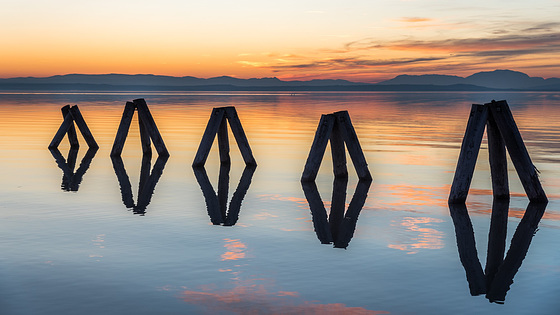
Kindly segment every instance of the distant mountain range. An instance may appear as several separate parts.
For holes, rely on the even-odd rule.
[[[151,91],[191,91],[195,90],[210,91],[482,91],[505,90],[542,91],[560,91],[560,78],[545,79],[540,77],[531,77],[524,73],[510,70],[495,70],[488,72],[479,72],[467,77],[431,74],[421,75],[400,75],[392,79],[374,84],[368,84],[342,80],[283,81],[277,78],[263,78],[241,79],[225,76],[204,79],[190,76],[178,77],[147,74],[128,75],[124,74],[102,74],[98,75],[78,74],[59,75],[48,77],[25,77],[0,79],[0,90],[89,90],[106,91],[125,90],[136,91],[140,90]]]

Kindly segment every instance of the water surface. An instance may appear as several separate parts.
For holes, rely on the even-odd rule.
[[[0,271],[0,309],[2,314],[110,314],[249,313],[464,314],[556,314],[560,309],[560,221],[560,93],[196,93],[75,93],[0,93]],[[509,168],[511,198],[505,218],[492,218],[492,226],[501,222],[507,228],[503,234],[491,232],[492,194],[486,142],[482,146],[467,203],[461,215],[451,218],[447,200],[471,104],[493,100],[507,99],[550,201],[542,217],[521,220],[529,204],[511,162]],[[358,180],[350,162],[347,183],[334,182],[329,146],[314,187],[302,187],[299,180],[321,115],[341,110],[348,110],[374,180],[366,186]],[[256,169],[247,170],[230,133],[232,166],[221,169],[215,144],[203,171],[190,167],[213,107],[235,106],[258,164]],[[143,158],[136,116],[120,160],[108,157],[126,101],[145,98],[171,155],[167,160]],[[505,257],[512,242],[512,253],[505,264],[514,279],[502,304],[490,303],[484,294],[473,296],[477,270],[497,260],[494,249],[487,254],[489,244],[494,246],[496,234],[505,236]],[[61,106],[77,103],[100,148],[92,153],[79,135],[81,148],[75,153],[64,138],[57,154],[46,149],[62,121]],[[355,205],[346,221],[340,219],[340,208]],[[328,218],[331,205],[337,210]],[[465,264],[464,255],[474,259]],[[531,223],[539,224],[534,234]]]

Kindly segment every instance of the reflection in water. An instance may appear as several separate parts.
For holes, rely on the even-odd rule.
[[[111,156],[111,158],[114,170],[119,182],[123,202],[126,207],[133,210],[134,214],[144,215],[153,195],[156,185],[160,178],[169,157],[165,156],[159,155],[150,173],[151,163],[151,154],[143,154],[139,184],[137,203],[135,205],[130,180],[126,172],[122,158],[119,156]]]
[[[389,312],[369,310],[363,307],[352,307],[341,303],[319,304],[319,301],[308,301],[296,291],[277,290],[275,280],[259,275],[252,274],[246,275],[243,267],[249,265],[241,264],[239,260],[246,258],[247,245],[238,239],[231,239],[225,238],[225,244],[226,252],[221,255],[221,262],[225,264],[224,268],[220,268],[219,272],[229,273],[231,282],[204,285],[197,288],[180,287],[177,294],[181,300],[192,305],[196,305],[204,309],[200,313],[217,314],[316,314],[339,314],[372,315],[389,314]],[[170,291],[174,288],[170,286],[164,286],[163,290]]]
[[[58,166],[63,172],[61,189],[65,191],[78,191],[81,182],[83,177],[84,176],[97,152],[98,148],[89,148],[82,160],[78,169],[74,173],[74,169],[76,164],[79,148],[74,147],[69,150],[67,161],[56,147],[49,149]]]
[[[473,227],[465,204],[449,204],[450,212],[455,228],[458,249],[461,262],[464,267],[471,295],[486,294],[486,298],[491,302],[504,304],[506,294],[528,251],[532,239],[546,208],[546,203],[530,203],[514,234],[508,251],[504,258],[506,243],[509,200],[502,200],[494,199],[490,226],[486,267],[484,271],[478,258]]]
[[[322,244],[329,244],[334,243],[334,248],[346,248],[353,236],[358,218],[359,214],[365,203],[372,180],[360,180],[347,210],[345,212],[348,177],[335,177],[333,184],[333,188],[330,214],[328,215],[316,185],[315,182],[306,182],[302,181],[302,186],[311,211],[314,228],[318,238]]]
[[[228,208],[227,206],[229,186],[229,174],[231,167],[231,163],[221,163],[220,168],[218,184],[218,192],[216,193],[209,179],[204,166],[200,167],[193,167],[194,174],[200,186],[204,196],[208,213],[213,224],[218,225],[231,226],[235,225],[238,219],[242,201],[250,186],[256,166],[246,166],[243,172],[236,190],[234,192]]]

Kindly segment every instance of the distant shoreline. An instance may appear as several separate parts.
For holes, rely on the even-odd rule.
[[[441,92],[462,91],[480,92],[491,91],[514,91],[553,92],[560,91],[560,87],[554,86],[548,88],[544,87],[521,89],[503,89],[483,87],[474,85],[459,84],[451,85],[379,85],[375,84],[355,85],[310,86],[245,86],[223,85],[178,86],[144,85],[118,85],[96,84],[0,84],[0,91],[63,91],[67,92],[72,91],[104,91],[108,92],[121,91],[185,92],[190,91],[253,92],[263,92],[267,91],[276,92],[319,92],[323,91],[342,92],[431,92],[443,91]]]

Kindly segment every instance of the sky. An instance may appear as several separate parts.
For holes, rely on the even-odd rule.
[[[34,76],[38,77],[74,73],[101,74],[105,73],[152,74],[206,78],[225,75],[241,78],[277,77],[284,80],[341,79],[373,83],[392,78],[400,74],[443,74],[465,76],[481,71],[508,69],[525,72],[531,76],[560,77],[560,0],[463,1],[447,0],[284,0],[280,1],[250,0],[156,0],[102,0],[90,1],[68,0],[0,0],[0,78]]]

